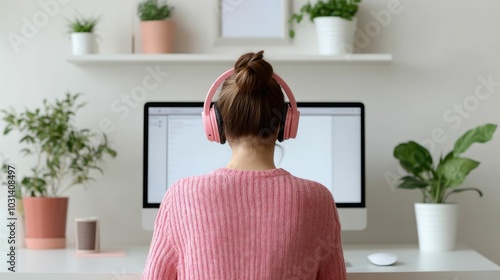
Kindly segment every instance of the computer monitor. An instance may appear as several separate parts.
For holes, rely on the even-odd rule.
[[[332,192],[339,212],[342,230],[363,230],[367,223],[367,214],[365,203],[364,107],[363,103],[337,103],[325,102],[317,103],[299,102],[300,117],[297,137],[280,143],[281,148],[277,148],[275,154],[275,162],[277,166],[285,169],[295,176],[320,182]],[[231,154],[230,146],[207,141],[201,118],[203,103],[183,102],[150,102],[145,104],[144,109],[143,207],[142,224],[144,229],[153,230],[154,222],[160,204],[168,188],[177,180],[184,177],[205,174],[228,164]]]

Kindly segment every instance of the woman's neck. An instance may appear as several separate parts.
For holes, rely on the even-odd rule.
[[[227,168],[231,169],[244,170],[267,170],[276,169],[274,162],[274,143],[266,145],[256,144],[246,140],[240,140],[242,141],[232,142],[234,141],[229,142],[232,150],[232,156],[229,163],[228,162]]]

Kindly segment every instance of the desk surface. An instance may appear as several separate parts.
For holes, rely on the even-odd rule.
[[[417,246],[407,245],[346,245],[344,248],[344,255],[348,272],[355,272],[359,273],[368,272],[427,272],[450,271],[493,271],[500,270],[499,266],[477,252],[466,247],[460,246],[455,251],[441,252],[420,252]],[[398,260],[395,265],[382,267],[374,265],[366,258],[369,254],[383,252],[392,253],[398,256]]]
[[[417,245],[344,245],[344,252],[349,279],[438,279],[472,279],[500,279],[500,267],[480,254],[473,250],[462,247],[451,252],[429,253],[419,252]],[[61,250],[28,250],[22,249],[18,251],[18,273],[0,274],[2,279],[94,279],[121,280],[140,279],[149,247],[143,246],[125,246],[115,248],[125,250],[127,256],[114,258],[104,257],[99,258],[91,257],[77,257],[73,248],[69,248]],[[366,256],[376,252],[389,252],[398,255],[398,261],[394,266],[380,267],[371,264]],[[412,278],[408,275],[418,275],[418,278]]]

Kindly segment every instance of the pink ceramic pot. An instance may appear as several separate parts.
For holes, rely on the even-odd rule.
[[[142,36],[143,52],[148,54],[165,53],[170,53],[174,52],[175,23],[174,21],[170,20],[155,20],[153,21],[145,21],[141,22],[141,30]]]
[[[23,201],[25,220],[25,238],[26,248],[31,249],[47,249],[66,248],[66,239],[65,235],[66,229],[66,223],[68,203],[68,197],[24,197]]]

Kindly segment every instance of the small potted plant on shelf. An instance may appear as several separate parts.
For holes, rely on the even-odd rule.
[[[137,11],[139,17],[141,21],[141,28],[143,52],[151,54],[158,53],[172,53],[174,50],[175,22],[169,19],[174,8],[165,3],[161,3],[157,0],[146,0],[139,3]]]
[[[413,141],[400,144],[394,148],[394,157],[399,160],[400,166],[410,174],[401,178],[398,188],[420,190],[423,195],[422,203],[416,203],[415,208],[420,251],[445,251],[454,249],[458,219],[458,205],[446,202],[450,195],[466,191],[475,191],[482,197],[482,192],[476,188],[461,187],[467,175],[478,166],[480,162],[461,156],[473,143],[484,143],[491,140],[496,129],[497,125],[487,124],[475,128],[468,131],[455,142],[453,150],[445,156],[441,156],[438,163],[434,164],[430,152],[424,147]]]
[[[106,156],[116,157],[116,153],[109,145],[105,134],[99,134],[92,132],[88,129],[78,129],[74,124],[75,113],[85,104],[76,102],[80,94],[68,94],[61,100],[56,99],[53,104],[44,99],[43,107],[32,110],[27,109],[23,112],[18,114],[14,109],[1,111],[4,120],[7,124],[2,134],[6,135],[13,131],[21,133],[20,143],[27,145],[21,151],[22,155],[31,156],[35,159],[35,164],[30,170],[30,174],[17,181],[17,188],[18,197],[22,197],[22,202],[24,213],[26,247],[30,249],[42,249],[63,248],[67,245],[65,237],[68,197],[61,196],[70,187],[84,184],[92,179],[92,170],[102,171],[101,167]],[[7,169],[8,163],[3,163],[3,172]]]
[[[320,54],[325,55],[339,55],[353,53],[353,44],[357,21],[356,14],[358,10],[358,5],[362,0],[330,0],[324,1],[320,0],[314,4],[307,3],[302,6],[299,13],[294,13],[290,19],[291,24],[292,22],[300,23],[305,15],[308,15],[310,20],[315,24],[317,34],[319,50]],[[295,32],[292,28],[289,34],[291,38],[295,38]]]
[[[99,21],[99,17],[90,17],[86,18],[78,15],[73,19],[68,21],[68,30],[71,35],[72,49],[74,55],[80,55],[96,53],[97,51],[97,47],[96,36],[94,32],[96,26]]]

